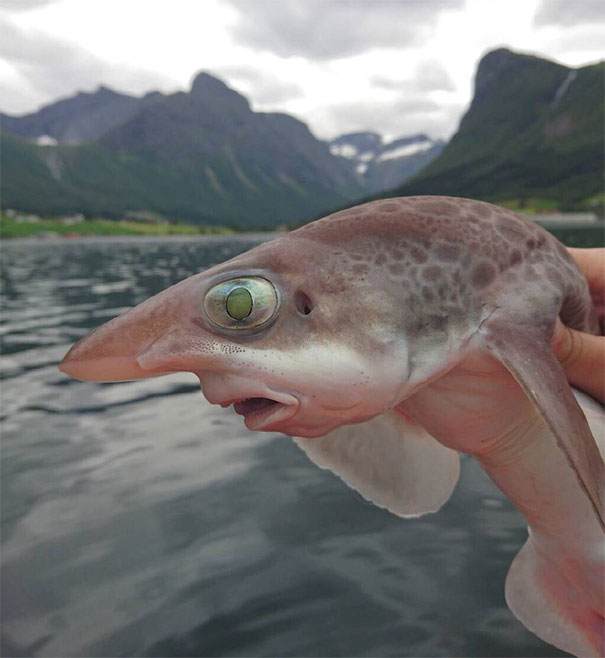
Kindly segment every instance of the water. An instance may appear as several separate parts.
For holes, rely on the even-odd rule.
[[[464,460],[462,479],[453,497],[439,514],[403,522],[367,503],[335,477],[315,467],[286,436],[248,433],[238,416],[204,402],[193,376],[181,375],[133,383],[100,385],[69,380],[55,366],[71,343],[97,325],[179,279],[251,247],[259,238],[225,237],[194,240],[145,239],[14,242],[3,245],[2,392],[2,656],[564,656],[536,638],[512,617],[504,602],[503,585],[507,569],[527,536],[523,521],[472,460]]]

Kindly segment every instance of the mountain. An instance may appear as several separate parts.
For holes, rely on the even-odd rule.
[[[4,207],[45,214],[81,213],[119,217],[137,209],[195,222],[223,224],[244,228],[268,227],[304,221],[359,198],[364,191],[348,163],[331,154],[327,144],[316,139],[305,124],[286,114],[253,112],[244,97],[206,72],[196,75],[190,91],[164,95],[156,92],[140,98],[119,94],[105,88],[63,100],[25,117],[2,116],[1,153],[3,173],[0,190]]]
[[[0,124],[4,131],[31,140],[39,140],[43,143],[55,143],[76,144],[96,140],[112,128],[134,116],[141,106],[163,97],[157,91],[140,98],[119,93],[101,85],[95,92],[89,93],[81,92],[72,97],[58,101],[44,107],[38,111],[21,117],[14,117],[0,112]]]
[[[173,219],[246,228],[270,227],[299,223],[392,187],[388,194],[452,194],[498,201],[545,198],[565,207],[602,192],[604,126],[605,62],[574,69],[536,57],[499,49],[484,55],[477,69],[473,101],[448,145],[419,134],[386,142],[377,132],[344,134],[328,143],[316,139],[305,124],[285,114],[253,112],[246,98],[206,72],[197,74],[189,91],[170,94],[155,92],[137,98],[104,87],[61,100],[23,117],[0,115],[0,196],[3,207],[46,215],[82,212],[89,216],[121,217],[133,211],[149,211]]]
[[[334,155],[347,159],[351,164],[365,190],[370,194],[378,193],[401,184],[431,162],[443,150],[444,142],[440,140],[433,140],[422,133],[385,142],[380,134],[372,132],[356,132],[344,134],[330,141],[330,151]]]
[[[474,97],[455,134],[439,156],[413,178],[387,195],[440,194],[474,197],[490,200],[522,200],[534,197],[552,199],[565,206],[602,192],[604,164],[604,135],[605,62],[574,69],[534,56],[515,53],[505,49],[497,49],[487,54],[480,60],[475,78]]]

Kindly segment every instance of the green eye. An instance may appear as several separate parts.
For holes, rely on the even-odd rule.
[[[204,299],[203,306],[205,313],[211,322],[222,327],[232,329],[247,329],[260,327],[266,324],[275,317],[278,309],[278,297],[276,289],[268,280],[261,277],[242,277],[233,279],[217,284],[208,291]]]
[[[243,287],[238,288],[234,288],[228,295],[226,299],[226,308],[227,312],[231,318],[241,321],[249,316],[253,308],[253,300],[249,291]]]

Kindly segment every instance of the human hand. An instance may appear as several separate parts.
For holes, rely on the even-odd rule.
[[[558,320],[552,343],[555,354],[562,365],[571,384],[605,405],[605,336],[596,336],[571,329]],[[605,315],[605,249],[570,249],[569,252],[586,278],[596,308],[602,335],[604,333]]]

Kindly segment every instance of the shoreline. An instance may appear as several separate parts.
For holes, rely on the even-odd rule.
[[[0,237],[0,244],[18,244],[23,243],[46,244],[79,244],[110,241],[115,242],[145,241],[152,242],[163,242],[222,241],[226,239],[241,240],[269,240],[285,233],[281,231],[252,231],[248,232],[226,233],[156,235],[150,234],[128,235],[86,235],[68,236],[58,235],[54,236],[36,235],[24,237]]]
[[[165,221],[152,223],[128,220],[121,220],[66,218],[62,219],[46,218],[29,215],[14,217],[0,213],[0,240],[30,239],[41,241],[48,240],[78,240],[94,238],[150,237],[157,238],[195,238],[213,236],[224,237],[246,233],[274,233],[275,229],[269,227],[265,230],[252,226],[246,231],[248,227],[236,228],[223,225],[202,225],[175,223]]]

